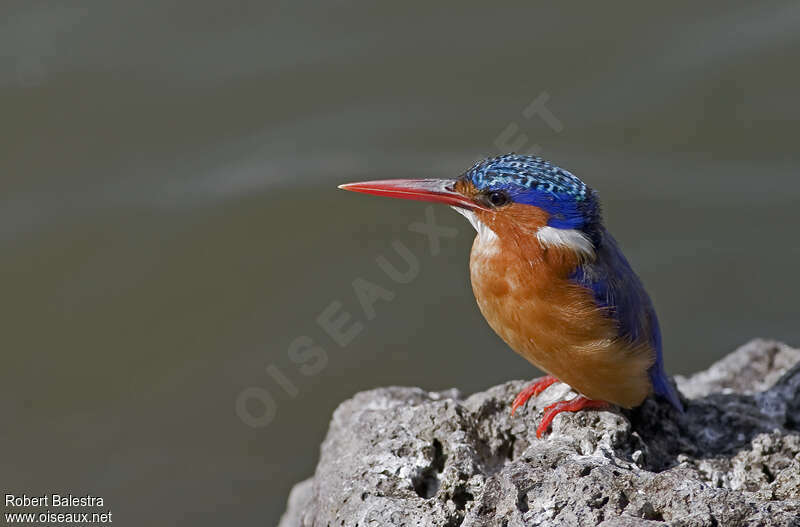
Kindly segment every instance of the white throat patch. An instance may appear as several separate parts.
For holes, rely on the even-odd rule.
[[[477,232],[479,237],[486,242],[498,239],[497,234],[488,227],[488,226],[478,219],[474,211],[454,206],[452,206],[453,209],[468,219]]]

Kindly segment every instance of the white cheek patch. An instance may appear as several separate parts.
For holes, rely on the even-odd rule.
[[[584,233],[574,229],[560,229],[548,226],[544,226],[537,230],[536,236],[540,243],[545,246],[570,249],[582,256],[592,260],[595,256],[594,248],[591,242]]]
[[[488,227],[488,226],[478,219],[474,211],[454,206],[452,208],[468,219],[477,232],[479,237],[484,242],[492,242],[498,239],[497,234]]]
[[[573,229],[561,229],[545,226],[538,229],[535,234],[538,240],[543,246],[567,249],[572,250],[582,257],[592,261],[595,257],[594,248],[590,240],[580,231]],[[478,233],[478,241],[484,252],[497,249],[496,243],[499,239],[496,233],[489,228],[486,224],[479,220],[473,211],[453,206],[452,208],[467,218]]]

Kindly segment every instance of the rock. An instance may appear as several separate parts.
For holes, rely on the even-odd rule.
[[[685,396],[692,399],[708,395],[713,392],[733,393],[735,392],[749,394],[767,390],[792,366],[800,360],[800,351],[779,343],[757,339],[746,344],[714,364],[706,370],[696,373],[687,379],[681,376],[675,378],[679,389]]]
[[[651,398],[635,410],[584,411],[556,416],[550,434],[536,440],[535,430],[545,405],[573,394],[565,384],[554,385],[511,418],[509,404],[528,381],[513,381],[464,398],[455,390],[433,393],[416,388],[385,388],[362,392],[341,404],[334,413],[314,477],[295,486],[280,526],[487,526],[508,527],[542,525],[654,526],[667,524],[685,526],[800,525],[800,351],[775,342],[755,340],[703,371],[677,383],[685,396],[686,413],[680,414],[665,403]]]

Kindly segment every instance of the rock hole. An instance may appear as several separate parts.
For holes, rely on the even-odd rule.
[[[591,472],[593,468],[592,466],[587,465],[582,468],[579,474],[582,477],[588,476]]]
[[[439,480],[433,473],[426,469],[412,479],[413,487],[417,495],[423,498],[428,499],[432,498],[438,490],[439,486]]]
[[[609,496],[602,496],[601,494],[597,494],[592,497],[592,500],[588,504],[591,508],[596,509],[602,509],[607,504],[609,500]]]
[[[523,513],[527,512],[529,510],[529,506],[527,492],[519,490],[517,494],[516,506],[519,511]]]
[[[432,458],[430,464],[412,477],[412,484],[414,489],[418,496],[427,499],[432,498],[438,490],[440,485],[438,474],[442,472],[444,468],[446,457],[443,452],[443,448],[441,443],[438,439],[434,439],[432,445]]]
[[[513,460],[514,448],[514,446],[516,441],[516,437],[512,435],[509,440],[508,447],[506,452],[506,456],[508,460]]]
[[[650,502],[646,502],[641,510],[641,515],[643,519],[649,520],[660,521],[664,521],[663,516],[661,512],[656,510]]]
[[[457,487],[452,496],[452,500],[456,506],[456,510],[464,510],[467,503],[474,500],[474,496],[462,487]]]
[[[620,492],[619,494],[618,505],[620,510],[624,510],[629,504],[629,500],[627,496],[624,492]]]
[[[767,465],[762,465],[761,469],[766,478],[768,483],[772,483],[775,479],[775,477]]]
[[[434,451],[433,458],[431,465],[438,473],[441,473],[444,469],[445,462],[446,458],[443,453],[443,447],[441,443],[438,439],[433,439],[433,447]]]

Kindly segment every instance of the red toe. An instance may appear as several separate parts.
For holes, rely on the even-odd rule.
[[[547,375],[534,381],[533,383],[521,391],[515,398],[512,404],[511,415],[513,416],[517,408],[523,405],[532,397],[537,395],[553,384],[559,381],[551,375]]]
[[[537,438],[541,438],[542,434],[548,430],[555,416],[562,412],[575,412],[583,409],[592,408],[605,408],[609,406],[609,403],[599,400],[595,400],[589,399],[583,396],[578,396],[570,400],[560,401],[548,406],[544,409],[544,415],[536,431]]]

